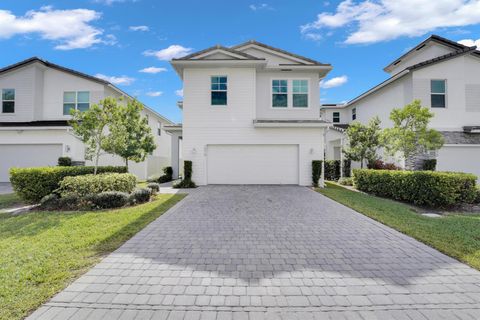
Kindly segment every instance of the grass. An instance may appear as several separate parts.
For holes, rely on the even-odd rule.
[[[327,188],[323,189],[316,189],[320,193],[367,216],[410,236],[450,256],[468,264],[476,269],[480,270],[480,215],[450,215],[440,218],[431,218],[419,215],[408,205],[394,201],[365,194],[349,190],[340,186],[331,183],[327,183]]]
[[[0,194],[0,210],[7,208],[24,205],[23,204],[23,201],[14,193],[10,193],[12,194]]]
[[[155,200],[135,207],[104,211],[80,212],[33,212],[17,216],[4,213],[0,215],[0,319],[21,319],[98,262],[105,255],[111,252],[182,199],[184,195],[163,194],[156,196]]]

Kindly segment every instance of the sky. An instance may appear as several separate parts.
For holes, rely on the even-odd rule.
[[[252,39],[332,65],[333,69],[320,85],[321,103],[341,103],[352,99],[388,77],[381,69],[433,33],[467,45],[480,45],[480,0],[395,0],[347,1],[279,0],[266,1],[230,0],[177,1],[129,0],[85,0],[55,1],[1,0],[0,5],[0,68],[34,56],[92,75],[106,79],[174,122],[181,122],[181,112],[175,103],[182,98],[182,82],[168,62],[172,58],[177,57],[218,44],[232,46]]]

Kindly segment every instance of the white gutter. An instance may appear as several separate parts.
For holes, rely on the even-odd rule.
[[[68,126],[39,126],[31,127],[23,126],[15,127],[11,126],[13,127],[0,127],[0,131],[21,131],[50,130],[65,130],[67,131],[71,128]]]

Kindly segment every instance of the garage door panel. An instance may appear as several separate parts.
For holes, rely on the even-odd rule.
[[[298,145],[208,145],[207,162],[207,180],[208,184],[298,184]]]
[[[0,145],[0,182],[9,182],[9,171],[11,167],[32,167],[56,165],[59,157],[62,155],[62,144],[32,145],[28,144],[20,145]]]

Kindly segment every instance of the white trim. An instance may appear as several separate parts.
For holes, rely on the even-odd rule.
[[[229,86],[229,79],[228,81],[229,76],[226,74],[222,75],[210,75],[209,89],[210,93],[210,106],[214,108],[227,108],[228,106],[229,101],[228,96],[229,96],[228,92]],[[212,90],[212,78],[215,77],[225,77],[226,79],[226,90],[219,90],[221,89],[216,90]],[[216,105],[212,104],[212,92],[225,92],[226,94],[226,104],[222,104]]]
[[[311,101],[310,79],[306,78],[296,77],[282,77],[284,78],[276,77],[271,77],[269,82],[270,90],[270,109],[277,110],[309,110],[312,104]],[[272,84],[274,80],[287,80],[287,107],[273,107],[273,86]],[[307,81],[307,107],[293,107],[293,80],[303,80]],[[276,93],[279,94],[285,94],[283,93]]]
[[[225,55],[243,60],[247,59],[247,60],[249,59],[241,55],[230,52],[220,48],[216,48],[216,49],[204,53],[191,58],[192,60],[196,60],[207,57],[214,54],[219,53],[225,54]]]
[[[447,79],[443,79],[434,78],[430,79],[430,109],[435,109],[435,110],[439,109],[439,110],[448,108],[447,97],[447,93],[448,89],[447,84]],[[441,93],[433,93],[432,90],[432,81],[444,81],[445,92],[443,94]],[[432,95],[442,95],[444,96],[445,106],[443,107],[433,107],[431,103],[432,101]]]
[[[277,56],[284,58],[288,60],[292,60],[300,63],[304,63],[307,65],[316,65],[311,62],[291,55],[287,54],[274,50],[269,49],[262,46],[260,46],[254,43],[248,43],[243,46],[239,47],[235,47],[235,50],[242,52],[247,49],[252,48],[252,47],[260,51],[261,51]]]
[[[43,126],[33,127],[20,126],[16,127],[0,127],[0,131],[32,131],[51,130],[64,130],[69,131],[70,126]]]
[[[1,88],[0,93],[1,94],[0,99],[1,104],[0,115],[5,116],[11,116],[16,114],[16,88]],[[3,112],[3,102],[13,102],[14,104],[14,111],[12,112]],[[14,92],[14,99],[12,100],[3,100],[3,91],[6,90],[13,90]]]
[[[443,147],[480,147],[480,144],[444,144]]]

